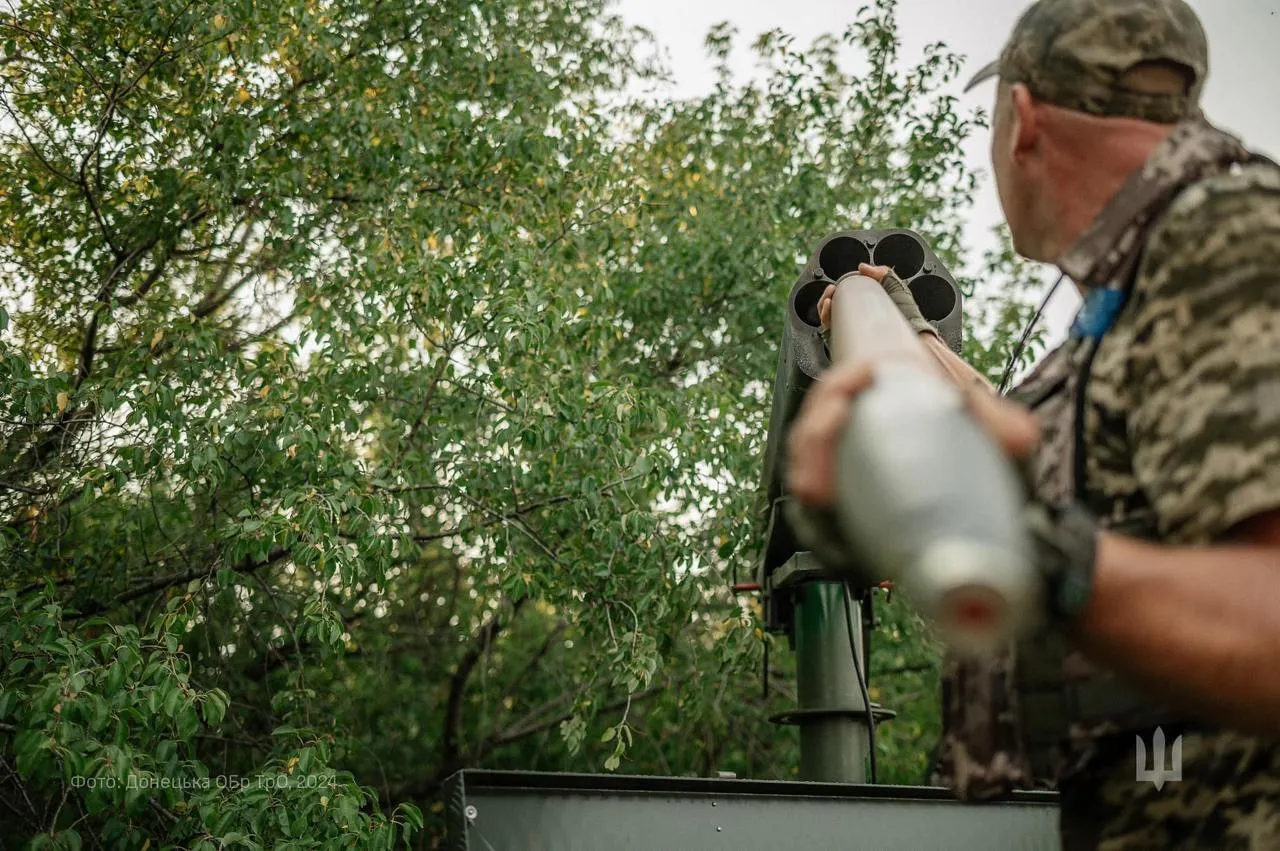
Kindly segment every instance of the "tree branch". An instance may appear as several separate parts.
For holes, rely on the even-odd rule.
[[[555,727],[572,717],[572,710],[516,728],[511,728],[488,739],[467,762],[473,764],[479,762],[493,749],[511,744]],[[432,778],[417,783],[404,785],[381,796],[382,803],[386,805],[405,800],[421,800],[435,795],[448,777],[467,766],[461,760],[453,763],[444,763]],[[634,706],[638,703],[652,698],[682,683],[684,679],[676,681],[668,681],[635,694],[612,701],[599,709],[603,713],[616,711],[630,704]]]
[[[143,299],[161,276],[166,268],[169,260],[173,253],[171,245],[155,259],[153,268],[134,293],[119,297],[117,303],[124,306],[130,306]]]
[[[217,569],[216,565],[197,568],[183,572],[155,578],[138,587],[119,594],[107,602],[91,604],[81,611],[67,615],[64,620],[80,620],[118,607],[132,601],[177,585],[211,576]],[[244,560],[230,569],[238,573],[247,574],[278,563],[290,557],[292,551],[282,548],[272,551],[264,561]]]
[[[0,490],[8,490],[22,493],[33,496],[39,496],[46,495],[51,492],[48,490],[38,490],[23,486],[2,481],[0,481]]]
[[[909,664],[891,668],[887,668],[876,672],[877,676],[890,676],[899,674],[914,673],[924,673],[938,670],[940,663],[936,661],[932,662],[925,662],[913,664]]]
[[[514,620],[529,598],[522,597],[513,602],[510,620],[505,622],[500,613],[496,613],[480,631],[460,660],[450,680],[445,716],[441,755],[442,764],[448,766],[458,762],[461,750],[460,735],[462,702],[468,680],[477,663],[509,623]]]
[[[284,652],[289,648],[280,648],[273,651],[270,661],[264,659],[261,667],[249,678],[255,681],[260,681],[265,679],[273,673],[300,658],[310,650],[317,646],[325,647],[312,642],[301,644],[295,644],[292,652]],[[372,608],[365,608],[349,616],[340,618],[346,631],[360,621]],[[351,658],[363,655],[362,649],[358,647],[342,653],[342,658]]]
[[[501,524],[508,521],[518,519],[529,513],[539,509],[569,502],[579,498],[577,495],[562,495],[537,501],[503,514],[499,514],[482,508],[489,515],[491,519],[471,524],[466,524],[447,530],[435,533],[412,535],[411,539],[418,543],[430,542],[460,535]],[[643,478],[645,474],[636,474],[618,480],[600,488],[599,492],[603,494],[624,485]],[[474,500],[467,499],[475,506]]]

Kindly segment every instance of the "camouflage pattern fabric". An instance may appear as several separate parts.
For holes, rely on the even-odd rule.
[[[1149,540],[1190,545],[1211,543],[1242,519],[1280,505],[1280,253],[1280,169],[1261,163],[1232,167],[1253,158],[1236,140],[1198,119],[1182,124],[1058,264],[1075,280],[1091,287],[1132,280],[1134,291],[1120,319],[1100,345],[1074,338],[1048,357],[1014,395],[1033,407],[1045,434],[1032,470],[1036,495],[1049,503],[1076,496],[1110,529]],[[1063,837],[1066,849],[1280,849],[1280,748],[1207,725],[1187,728],[1182,780],[1159,789],[1135,779],[1137,734],[1151,742],[1151,727],[1177,716],[1136,696],[1116,697],[1123,688],[1051,636],[1022,645],[988,666],[952,658],[944,664],[944,738],[936,782],[969,799],[997,797],[1015,788],[1058,787],[1063,796]],[[1077,380],[1093,354],[1084,410],[1085,481],[1077,488],[1074,437]],[[1092,688],[1107,712],[1089,714],[1076,697]],[[1036,758],[1053,741],[1052,761]]]
[[[1230,732],[1172,731],[1167,744],[1172,744],[1180,733],[1181,780],[1168,780],[1158,788],[1153,782],[1135,781],[1134,740],[1132,735],[1115,736],[1098,742],[1099,757],[1061,790],[1063,812],[1061,838],[1063,851],[1250,851],[1272,851],[1280,846],[1280,750],[1271,744]]]
[[[1189,544],[1210,542],[1242,520],[1275,507],[1280,493],[1280,170],[1252,165],[1239,173],[1203,180],[1183,194],[1149,244],[1149,256],[1143,275],[1150,284],[1140,292],[1123,341],[1130,349],[1127,366],[1113,349],[1097,366],[1119,379],[1126,366],[1126,399],[1098,394],[1098,414],[1118,404],[1128,407],[1133,471],[1117,482],[1105,476],[1106,457],[1090,459],[1103,494],[1117,501],[1127,489],[1130,476],[1144,487],[1160,540]]]
[[[1019,20],[999,59],[981,70],[967,86],[966,91],[995,76],[1008,83],[1023,83],[1037,99],[1069,109],[1099,116],[1125,117],[1170,124],[1195,116],[1208,69],[1208,40],[1196,13],[1182,0],[1039,0]],[[1188,71],[1188,91],[1176,94],[1147,94],[1123,88],[1123,77],[1130,69],[1147,62],[1172,62]]]

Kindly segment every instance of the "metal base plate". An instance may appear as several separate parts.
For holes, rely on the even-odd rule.
[[[693,851],[722,848],[738,851],[777,851],[783,849],[835,849],[855,851],[1059,851],[1057,795],[1046,793],[1020,793],[1000,803],[961,804],[942,789],[741,780],[464,771],[449,779],[450,849],[457,851]]]

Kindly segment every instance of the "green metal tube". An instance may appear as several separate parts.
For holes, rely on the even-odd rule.
[[[842,587],[839,583],[808,582],[798,589],[795,617],[795,643],[801,748],[801,779],[818,782],[865,783],[868,740],[866,707],[859,687],[851,649]],[[859,664],[862,658],[862,624],[854,623],[853,632]],[[855,600],[852,607],[856,617],[861,608]]]

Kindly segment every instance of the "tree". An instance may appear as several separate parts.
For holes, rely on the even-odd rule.
[[[0,599],[0,830],[37,846],[391,846],[413,835],[444,778],[466,765],[701,774],[718,767],[777,777],[794,765],[794,739],[775,734],[753,677],[763,640],[749,605],[726,590],[728,572],[753,569],[758,478],[781,304],[800,256],[821,232],[860,223],[911,225],[959,268],[959,217],[974,191],[957,146],[973,126],[937,88],[956,73],[956,57],[935,46],[916,67],[898,71],[892,2],[864,9],[844,35],[802,51],[777,32],[755,44],[771,70],[761,85],[735,86],[726,72],[708,97],[684,103],[636,103],[626,86],[656,73],[642,41],[594,0],[278,0],[201,6],[182,0],[66,4],[43,1],[0,17],[4,37],[0,260],[6,272],[0,343],[0,542],[9,570]],[[926,706],[931,653],[897,602],[882,607],[898,631],[873,665],[904,668]],[[883,746],[899,777],[924,765],[913,727]],[[733,37],[722,28],[708,42],[722,68]],[[842,47],[875,73],[842,71]]]

